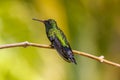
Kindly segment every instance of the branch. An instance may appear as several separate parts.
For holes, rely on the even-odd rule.
[[[10,48],[15,47],[26,47],[30,46],[42,48],[53,49],[55,48],[53,48],[49,45],[40,44],[34,43],[30,43],[26,41],[27,42],[16,43],[10,44],[0,45],[0,49]],[[114,62],[104,59],[104,56],[102,56],[98,57],[87,53],[74,50],[73,49],[73,53],[77,54],[90,58],[98,61],[104,63],[118,67],[120,67],[120,64]]]

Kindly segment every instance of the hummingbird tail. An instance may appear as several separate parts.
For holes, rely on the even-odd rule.
[[[66,48],[67,50],[68,56],[68,60],[73,63],[76,64],[77,64],[76,59],[75,61],[74,55],[71,49],[70,48]]]
[[[71,62],[75,64],[77,64],[77,63],[74,57],[72,56],[70,59]]]

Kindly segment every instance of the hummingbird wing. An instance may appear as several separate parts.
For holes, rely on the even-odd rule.
[[[54,47],[58,52],[62,58],[68,62],[70,62],[68,58],[68,55],[66,54],[65,53],[64,47],[62,46],[58,38],[55,38],[53,42],[52,43]]]
[[[54,32],[54,36],[50,37],[49,38],[52,43],[52,44],[54,47],[58,52],[62,58],[68,62],[72,62],[76,64],[76,59],[75,61],[74,56],[70,46],[64,34],[61,30],[56,30],[58,31]]]

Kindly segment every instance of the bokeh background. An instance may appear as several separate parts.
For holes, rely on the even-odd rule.
[[[72,49],[73,49],[89,53],[98,56],[104,55],[106,59],[119,63],[120,63],[120,0],[0,0],[0,45],[4,44],[21,42],[26,41],[42,44],[50,44],[50,43],[46,36],[45,32],[45,28],[43,24],[32,20],[32,18],[47,19],[52,18],[57,21],[59,27],[63,30],[67,37],[71,45]],[[102,63],[100,63],[95,60],[90,59],[79,55],[75,55],[78,64],[76,65],[65,62],[57,53],[55,50],[45,49],[41,48],[29,47],[25,48],[19,47],[18,48],[0,49],[0,80],[120,80],[120,69],[116,67]]]

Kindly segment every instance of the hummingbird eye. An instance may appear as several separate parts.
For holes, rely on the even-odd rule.
[[[48,21],[48,24],[52,26],[52,24],[55,24],[51,21]]]
[[[45,21],[45,24],[50,25],[51,23],[49,21]]]
[[[45,24],[49,26],[49,27],[53,27],[57,25],[56,24],[55,20],[51,19],[49,19],[45,21]]]

